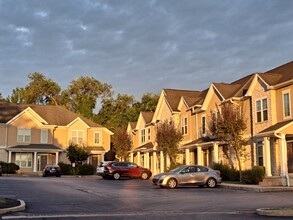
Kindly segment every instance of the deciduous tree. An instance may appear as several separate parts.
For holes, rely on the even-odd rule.
[[[131,149],[131,141],[130,137],[127,132],[126,129],[121,128],[117,128],[115,131],[113,138],[113,149],[115,152],[118,158],[122,159],[123,162],[127,157],[128,155],[128,153]]]
[[[112,86],[108,84],[100,82],[93,77],[86,77],[82,76],[76,80],[73,80],[67,89],[62,92],[61,97],[61,101],[64,106],[68,109],[74,112],[79,113],[88,118],[91,118],[93,115],[93,111],[96,107],[97,99],[101,98],[102,99],[106,97],[111,97],[112,93]]]
[[[175,124],[173,120],[166,120],[164,121],[159,123],[156,128],[156,141],[160,150],[169,155],[171,164],[171,168],[172,167],[176,164],[176,159],[178,152],[179,144],[183,137],[183,136],[180,130]]]
[[[241,105],[236,104],[227,102],[217,106],[217,112],[213,114],[209,125],[210,130],[223,145],[223,147],[230,153],[226,154],[229,157],[233,157],[235,156],[240,174],[240,181],[242,178],[242,160],[245,159],[246,154],[245,153],[245,146],[247,143],[247,139],[243,138],[243,134],[247,127],[247,125]],[[228,158],[228,160],[233,161],[233,158]]]
[[[29,81],[28,85],[23,88],[17,88],[13,90],[11,97],[9,97],[10,101],[15,103],[36,104],[53,104],[57,105],[58,103],[58,99],[61,89],[59,85],[51,79],[46,77],[42,73],[34,72],[35,73],[30,73],[28,76],[28,81]]]

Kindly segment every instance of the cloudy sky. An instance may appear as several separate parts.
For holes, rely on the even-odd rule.
[[[293,60],[293,1],[289,0],[177,0],[113,0],[109,1],[89,0],[13,0],[0,0],[0,92],[5,97],[11,94],[13,88],[26,86],[28,73],[40,72],[57,82],[64,90],[72,80],[82,76],[92,76],[101,82],[111,84],[115,93],[134,95],[138,99],[145,93],[159,93],[164,88],[195,90],[204,90],[213,82],[232,82],[246,75],[256,72],[263,72]]]

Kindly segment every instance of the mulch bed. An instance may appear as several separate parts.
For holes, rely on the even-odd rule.
[[[16,200],[17,199],[4,198],[0,198],[0,209],[3,208],[9,208],[13,207],[18,206],[20,205],[20,201]]]

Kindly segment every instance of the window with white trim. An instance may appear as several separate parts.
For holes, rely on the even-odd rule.
[[[290,93],[288,92],[284,93],[283,94],[283,102],[284,116],[285,118],[290,117],[291,117],[291,108],[290,97]]]
[[[268,120],[268,99],[266,98],[259,100],[256,101],[256,110],[257,122],[263,122]]]
[[[141,143],[144,143],[145,141],[145,129],[142,129],[141,132]]]
[[[152,140],[151,139],[151,130],[152,129],[148,128],[148,141]]]
[[[181,130],[183,135],[186,135],[188,132],[188,118],[185,116],[186,117],[182,117],[181,120]]]
[[[15,164],[16,164],[21,168],[31,168],[32,166],[32,153],[16,153],[15,156]]]
[[[201,126],[202,130],[201,128],[202,135],[205,135],[206,133],[206,116],[202,116],[201,120],[202,118],[201,122]]]
[[[41,143],[48,143],[48,129],[41,129]]]
[[[258,166],[262,166],[264,165],[263,162],[263,142],[262,140],[258,140],[256,144],[257,150],[257,157],[258,161],[256,162],[258,162]]]
[[[30,143],[31,141],[31,129],[29,128],[18,128],[17,133],[17,142],[20,143]]]
[[[99,145],[100,143],[100,132],[94,132],[94,143],[95,145]]]
[[[84,143],[84,132],[81,130],[73,130],[72,133],[71,139],[74,144],[78,144],[80,145]]]

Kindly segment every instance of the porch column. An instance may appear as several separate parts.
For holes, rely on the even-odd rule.
[[[149,168],[148,162],[149,160],[149,153],[147,152],[145,153],[144,154],[144,166],[145,168]]]
[[[33,172],[37,172],[37,152],[34,152],[34,161]]]
[[[266,176],[272,176],[271,169],[271,165],[270,148],[270,142],[268,137],[264,137],[263,143],[264,141],[263,152],[263,157],[264,161],[265,171]]]
[[[286,141],[285,136],[283,133],[282,135],[280,135],[279,143],[280,149],[280,160],[281,172],[281,176],[286,176],[288,175],[287,152],[287,145]]]
[[[207,149],[206,152],[206,159],[207,161],[206,162],[207,166],[210,166],[210,162],[209,153],[209,149]]]
[[[133,157],[134,159],[134,155],[132,151],[130,154],[130,162],[134,162]]]
[[[140,166],[141,164],[140,165],[141,161],[141,156],[139,150],[137,153],[137,165]]]
[[[219,148],[217,143],[214,143],[213,148],[213,163],[218,163],[219,159],[219,149],[217,148]]]
[[[160,151],[160,171],[161,173],[164,172],[164,155],[163,151]]]
[[[56,166],[59,162],[59,152],[56,152]]]
[[[149,152],[147,152],[146,155],[146,160],[147,166],[145,167],[149,169],[150,167],[150,159]]]
[[[186,165],[190,165],[190,150],[189,149],[185,149],[185,163]]]
[[[167,153],[166,156],[166,166],[168,170],[170,167],[170,157]]]
[[[203,165],[202,162],[202,147],[197,147],[197,164],[199,165]]]
[[[11,151],[8,151],[8,163],[11,163],[12,153]]]
[[[152,171],[153,175],[157,174],[157,165],[156,167],[157,163],[157,156],[156,152],[153,152],[153,162]]]

